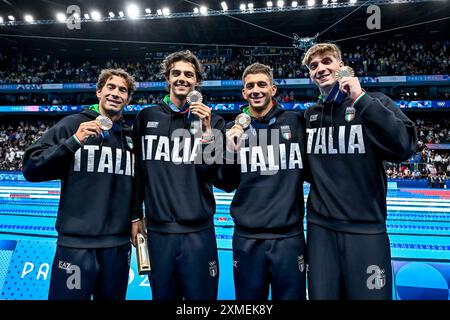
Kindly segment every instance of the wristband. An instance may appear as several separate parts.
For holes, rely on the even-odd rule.
[[[206,134],[202,135],[200,142],[203,143],[208,143],[213,142],[215,138],[214,134],[213,134],[209,133],[211,134]]]
[[[365,91],[363,90],[358,97],[356,97],[353,101],[351,105],[352,107],[365,95]]]
[[[81,146],[85,145],[83,144],[85,143],[82,143],[80,139],[77,137],[76,132],[73,136],[77,143]]]

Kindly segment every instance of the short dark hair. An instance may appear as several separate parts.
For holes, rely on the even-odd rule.
[[[250,74],[263,74],[267,75],[270,81],[270,84],[273,84],[273,72],[271,67],[267,65],[265,65],[257,62],[248,66],[244,71],[242,77],[242,82],[244,86],[245,84],[245,77]]]
[[[128,96],[131,97],[136,90],[136,83],[134,78],[129,73],[124,70],[119,68],[120,69],[103,69],[100,74],[96,85],[96,89],[97,91],[101,91],[104,86],[109,79],[114,76],[117,76],[122,78],[126,81],[128,89]]]
[[[179,51],[169,54],[163,61],[160,65],[160,73],[167,81],[169,78],[170,72],[176,62],[180,61],[184,61],[190,63],[194,66],[195,71],[198,84],[204,80],[204,69],[202,64],[198,58],[189,50],[184,51]]]

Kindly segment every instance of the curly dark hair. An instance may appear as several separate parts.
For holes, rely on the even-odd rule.
[[[167,80],[169,79],[169,75],[171,70],[176,62],[180,61],[184,61],[192,64],[194,67],[198,83],[201,83],[204,79],[204,69],[202,64],[198,58],[189,50],[179,51],[169,54],[163,61],[160,65],[160,74]]]
[[[129,73],[124,70],[119,68],[120,69],[103,69],[100,74],[98,78],[98,80],[96,86],[97,91],[100,91],[106,83],[111,77],[116,76],[123,78],[126,81],[128,89],[128,96],[131,97],[136,90],[136,83],[134,78]]]

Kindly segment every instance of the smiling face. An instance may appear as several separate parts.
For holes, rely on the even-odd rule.
[[[180,60],[174,63],[171,68],[169,74],[169,78],[166,80],[168,84],[171,99],[176,96],[180,100],[184,100],[190,91],[194,90],[194,88],[198,85],[198,81],[196,75],[195,67],[192,63]]]
[[[334,73],[339,70],[344,66],[343,62],[338,60],[330,50],[325,52],[316,54],[317,55],[312,56],[308,65],[311,80],[320,88],[321,92],[329,92],[332,88],[336,82],[335,78],[333,76]]]
[[[125,105],[129,103],[129,92],[127,83],[125,79],[121,77],[113,75],[107,80],[105,84],[101,89],[96,92],[97,96],[99,99],[99,108],[102,114],[110,115],[110,117],[116,115],[120,115]]]
[[[242,91],[242,95],[248,102],[250,107],[260,112],[270,107],[272,102],[272,98],[276,93],[276,86],[272,84],[269,78],[266,74],[262,73],[258,73],[256,74],[249,74],[245,76],[244,81],[244,87]]]

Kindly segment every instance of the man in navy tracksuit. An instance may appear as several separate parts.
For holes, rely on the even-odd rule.
[[[392,299],[392,278],[390,245],[386,229],[386,204],[387,182],[383,161],[399,162],[406,160],[413,154],[416,144],[415,124],[405,116],[391,99],[381,93],[367,93],[362,90],[358,78],[347,74],[337,82],[333,75],[344,66],[339,48],[333,44],[324,43],[313,46],[306,52],[303,62],[309,69],[311,80],[319,87],[322,97],[320,101],[309,108],[305,113],[308,138],[307,151],[311,172],[311,188],[307,203],[308,289],[310,299]]]
[[[133,194],[134,156],[132,150],[131,130],[122,119],[123,108],[130,100],[135,88],[134,79],[122,69],[109,69],[102,71],[99,77],[96,92],[100,103],[77,114],[65,117],[45,133],[42,138],[26,150],[23,161],[23,174],[28,181],[38,182],[57,179],[61,179],[61,194],[56,225],[58,233],[57,247],[52,269],[49,293],[49,299],[91,299],[91,295],[96,300],[124,300],[126,296],[130,258],[130,249],[131,215],[134,202],[132,198]],[[112,129],[103,131],[96,119],[100,115],[108,117],[112,122]]]
[[[230,123],[227,127],[227,145],[226,162],[222,167],[215,185],[228,192],[236,190],[230,209],[235,225],[233,240],[234,278],[236,300],[267,300],[270,286],[273,300],[288,299],[306,299],[306,291],[305,242],[303,230],[304,204],[303,194],[305,142],[305,129],[304,120],[301,114],[283,109],[273,98],[276,92],[271,68],[256,62],[245,69],[243,76],[243,96],[250,104],[241,110],[250,117],[251,122],[247,129],[238,124]]]
[[[159,105],[142,110],[135,120],[133,132],[136,149],[136,170],[138,198],[135,210],[135,218],[143,218],[142,203],[145,202],[145,216],[147,221],[149,250],[152,270],[149,277],[152,290],[152,297],[156,300],[193,299],[212,300],[217,299],[219,265],[213,218],[215,211],[215,201],[212,188],[212,182],[217,174],[219,167],[214,158],[214,150],[215,141],[214,128],[218,139],[221,139],[221,131],[224,126],[223,118],[211,113],[210,108],[200,102],[187,103],[187,95],[196,88],[203,78],[202,66],[198,58],[189,51],[174,52],[165,58],[161,66],[161,72],[167,81],[169,93]]]

